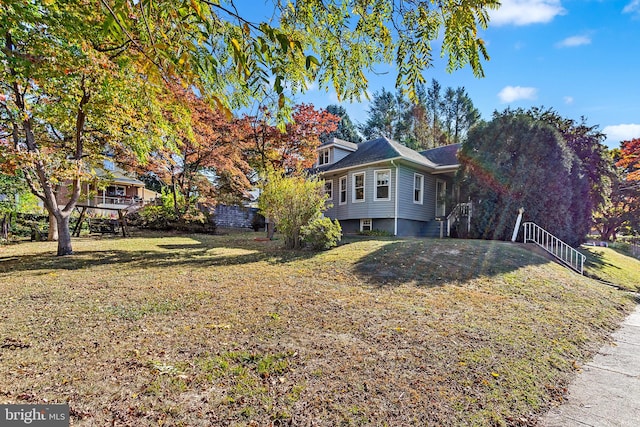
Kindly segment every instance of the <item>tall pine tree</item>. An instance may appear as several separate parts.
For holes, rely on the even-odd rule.
[[[331,132],[323,133],[320,138],[321,142],[325,143],[325,142],[330,141],[334,138],[338,138],[349,142],[358,143],[362,141],[362,138],[358,132],[357,128],[351,120],[345,108],[341,106],[332,104],[332,105],[327,106],[326,111],[331,114],[338,117],[340,120],[337,125],[337,129]]]

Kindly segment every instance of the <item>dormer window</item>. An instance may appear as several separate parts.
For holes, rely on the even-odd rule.
[[[321,165],[329,164],[329,149],[325,149],[321,151],[320,150],[319,155],[318,163],[321,167]]]

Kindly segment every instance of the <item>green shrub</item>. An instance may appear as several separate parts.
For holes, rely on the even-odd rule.
[[[297,176],[287,176],[281,171],[271,171],[267,173],[258,202],[258,207],[261,214],[268,218],[274,223],[284,238],[285,248],[290,249],[300,249],[302,242],[302,227],[307,226],[328,207],[327,196],[324,192],[324,182],[319,180],[315,177]]]
[[[186,232],[201,233],[214,233],[216,229],[215,222],[209,221],[205,213],[194,208],[184,214],[182,218],[177,217],[174,210],[170,207],[153,205],[147,205],[139,211],[127,216],[127,222],[133,226],[155,230],[177,230]]]
[[[337,243],[341,240],[342,230],[340,224],[337,219],[333,221],[327,217],[318,217],[306,225],[301,228],[301,234],[303,243],[315,250],[319,250],[328,249],[337,245]]]
[[[171,228],[169,224],[177,219],[173,210],[164,206],[148,205],[139,211],[141,222],[141,226],[146,228],[164,230]]]

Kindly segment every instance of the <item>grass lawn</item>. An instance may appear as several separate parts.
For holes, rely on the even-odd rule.
[[[580,249],[587,257],[585,265],[585,274],[604,281],[613,283],[625,289],[636,292],[640,291],[640,261],[631,256],[610,248],[600,247],[584,246]]]
[[[69,402],[73,426],[346,425],[534,425],[539,415],[561,400],[567,383],[635,305],[632,296],[576,274],[519,246],[502,242],[446,240],[353,239],[338,248],[320,253],[282,251],[279,241],[255,241],[253,232],[218,236],[188,235],[74,239],[75,256],[55,258],[55,243],[26,243],[0,248],[0,403]]]

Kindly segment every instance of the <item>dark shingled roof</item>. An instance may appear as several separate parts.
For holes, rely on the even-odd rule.
[[[394,141],[388,139],[384,137],[375,139],[359,144],[356,151],[338,162],[328,166],[327,168],[319,168],[319,171],[323,172],[340,169],[392,159],[401,157],[412,162],[433,168],[438,165],[433,163],[419,153]]]
[[[439,166],[452,166],[460,164],[457,157],[457,154],[461,147],[461,144],[458,143],[431,149],[420,152],[420,154],[436,165]]]

